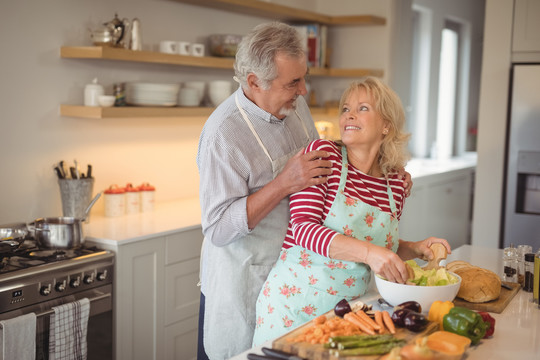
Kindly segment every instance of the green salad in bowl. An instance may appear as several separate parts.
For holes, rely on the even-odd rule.
[[[446,270],[446,268],[442,267],[435,269],[426,270],[421,268],[414,260],[408,260],[404,262],[409,265],[412,269],[414,273],[414,277],[409,279],[408,281],[413,284],[421,286],[441,286],[453,284],[459,282],[459,279],[454,275]]]

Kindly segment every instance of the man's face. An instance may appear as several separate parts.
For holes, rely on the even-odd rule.
[[[278,54],[275,60],[278,72],[277,78],[272,81],[269,89],[263,89],[260,87],[253,93],[254,101],[258,106],[272,114],[278,118],[282,119],[295,109],[296,103],[296,99],[299,95],[304,96],[307,92],[305,78],[307,74],[307,67],[305,57],[296,58]]]

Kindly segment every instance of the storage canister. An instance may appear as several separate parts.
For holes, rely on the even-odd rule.
[[[510,247],[505,248],[503,258],[503,280],[505,281],[517,283],[518,281],[518,253],[516,248],[511,244]]]
[[[105,207],[105,216],[110,217],[114,217],[121,216],[125,214],[125,189],[121,188],[116,185],[111,185],[108,189],[104,191]]]
[[[137,187],[133,187],[132,183],[128,183],[125,188],[125,203],[126,201],[125,212],[126,214],[139,213],[140,211],[140,189]]]
[[[84,91],[84,105],[87,106],[97,107],[100,106],[98,101],[99,97],[99,96],[104,95],[104,89],[102,85],[98,84],[97,79],[98,78],[94,78],[92,82],[92,83],[86,85]]]
[[[153,186],[148,183],[143,183],[143,184],[139,186],[141,203],[141,210],[142,212],[153,211],[154,209],[155,195],[155,187]]]
[[[533,282],[534,280],[533,289],[533,302],[537,304],[539,304],[539,309],[540,307],[540,301],[539,297],[540,291],[540,249],[536,252],[534,262],[534,275]]]
[[[534,279],[534,261],[535,257],[534,253],[526,253],[524,259],[524,285],[523,290],[528,292],[532,292],[533,291]]]

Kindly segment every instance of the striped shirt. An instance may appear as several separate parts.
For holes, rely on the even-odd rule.
[[[328,178],[327,183],[307,188],[290,196],[290,205],[291,217],[283,246],[283,250],[298,245],[324,256],[328,257],[330,245],[333,239],[338,233],[322,225],[328,214],[338,191],[341,176],[342,160],[341,149],[336,143],[326,140],[316,140],[307,147],[305,151],[320,150],[328,151],[332,155],[326,159],[332,161],[332,173]],[[390,214],[391,213],[389,199],[387,192],[387,182],[384,177],[378,178],[370,176],[358,170],[349,164],[346,184],[344,192],[347,197],[364,202]],[[404,201],[404,192],[403,181],[397,178],[398,173],[391,173],[388,180],[394,197],[398,220],[402,212]]]
[[[235,103],[235,94],[237,94],[239,103],[246,113],[254,128],[273,160],[282,157],[314,140],[319,138],[307,105],[303,97],[298,97],[296,110],[308,131],[307,136],[302,124],[294,114],[281,120],[260,108],[246,97],[240,88],[217,107],[206,122],[200,136],[197,157],[200,180],[199,193],[202,216],[201,222],[205,238],[214,245],[223,246],[231,243],[250,233],[247,223],[246,198],[273,180],[272,164],[244,120]],[[285,234],[286,222],[282,227]]]

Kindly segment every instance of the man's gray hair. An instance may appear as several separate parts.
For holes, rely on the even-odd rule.
[[[298,31],[293,27],[283,23],[274,22],[270,23],[264,23],[257,26],[247,35],[243,39],[239,45],[236,55],[234,66],[236,80],[239,82],[243,89],[247,89],[247,76],[251,73],[255,74],[260,81],[259,85],[264,89],[268,89],[273,81],[277,76],[277,68],[275,62],[275,58],[278,53],[293,57],[300,57],[305,56],[305,47],[303,46],[302,39]]]

